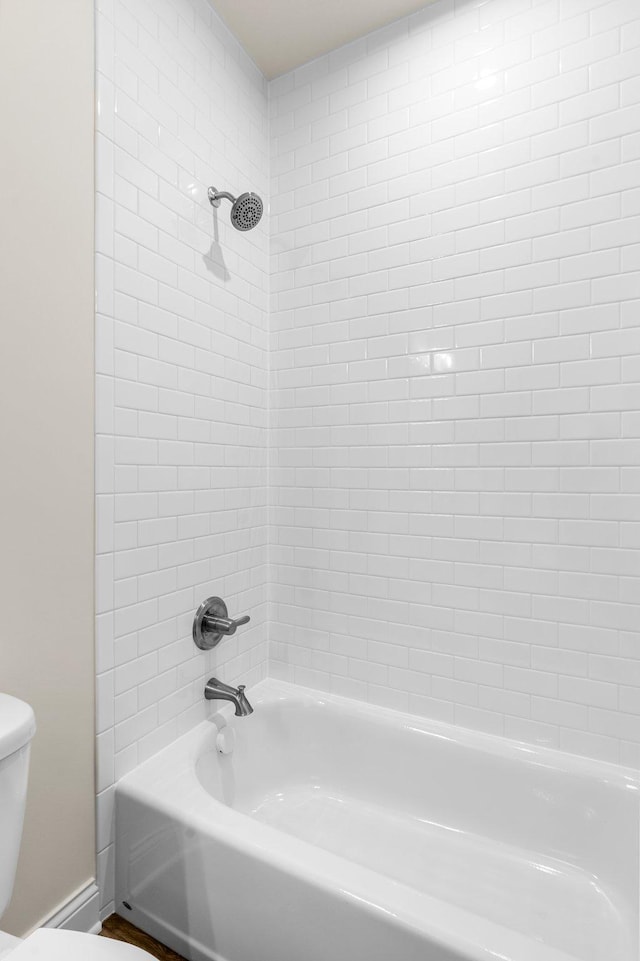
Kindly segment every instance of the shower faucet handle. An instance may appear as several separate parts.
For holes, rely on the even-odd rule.
[[[193,639],[196,645],[202,650],[209,650],[216,646],[224,636],[230,636],[236,633],[237,628],[250,622],[250,615],[244,615],[236,619],[229,617],[226,603],[220,597],[210,597],[200,605],[194,619],[193,626]]]
[[[245,615],[237,619],[233,619],[226,617],[221,617],[214,615],[208,615],[203,618],[203,623],[205,630],[213,632],[218,631],[223,634],[228,635],[233,635],[236,631],[238,627],[244,625],[250,621],[250,615]]]

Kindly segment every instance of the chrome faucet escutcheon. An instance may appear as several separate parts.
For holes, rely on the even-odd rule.
[[[250,615],[244,615],[236,619],[229,618],[226,604],[220,597],[211,597],[201,604],[196,613],[193,624],[193,639],[196,645],[202,650],[209,650],[216,646],[224,636],[230,636],[236,633],[237,628],[250,622]]]
[[[214,700],[219,699],[229,701],[234,704],[235,710],[235,715],[241,717],[247,716],[253,713],[253,709],[245,694],[245,685],[239,685],[236,689],[222,682],[213,676],[208,681],[204,690],[204,695],[207,700]]]

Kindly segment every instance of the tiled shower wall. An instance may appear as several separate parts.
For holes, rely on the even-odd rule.
[[[281,78],[271,85],[272,471],[269,485],[273,502],[271,672],[277,676],[431,717],[625,763],[640,763],[640,136],[640,8],[636,0],[446,0]]]
[[[205,716],[203,680],[215,671],[228,681],[256,682],[266,672],[267,508],[266,484],[268,251],[267,220],[248,235],[233,230],[226,201],[214,217],[205,192],[209,184],[235,192],[268,190],[267,82],[203,0],[99,0],[97,15],[97,474],[98,843],[103,911],[108,912],[113,895],[112,805],[114,780]],[[198,652],[190,638],[193,612],[212,593],[225,597],[232,614],[251,612],[252,624],[209,655]]]
[[[270,673],[308,685],[585,754],[640,765],[640,648],[639,644],[640,436],[640,11],[633,0],[447,0],[268,84],[203,0],[98,0],[97,267],[97,357],[99,874],[105,912],[112,898],[112,800],[114,780],[204,716],[202,681],[216,669],[225,680],[254,682],[267,672],[267,582],[272,583]],[[233,613],[252,612],[252,626],[205,657],[190,641],[192,613],[205,596],[225,595]],[[271,210],[257,230],[241,235],[229,225],[227,203],[214,218],[205,194],[207,185],[271,196]],[[267,524],[267,446],[270,450],[271,524]]]

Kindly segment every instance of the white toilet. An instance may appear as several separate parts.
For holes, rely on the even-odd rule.
[[[30,706],[8,695],[0,694],[0,919],[10,900],[14,882],[22,831],[27,789],[30,743],[36,728],[34,715]],[[123,943],[88,934],[42,928],[23,940],[11,936],[0,931],[0,961],[150,961],[150,955],[139,949]]]

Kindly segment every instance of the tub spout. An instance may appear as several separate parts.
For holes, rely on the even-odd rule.
[[[245,685],[239,685],[235,689],[214,677],[209,679],[205,687],[204,695],[207,700],[211,700],[218,699],[227,700],[234,704],[235,710],[235,715],[240,717],[247,716],[253,713],[253,709],[245,694]]]

